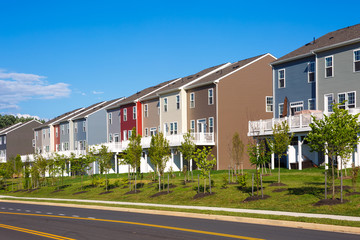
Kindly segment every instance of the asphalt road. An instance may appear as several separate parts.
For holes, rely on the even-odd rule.
[[[304,239],[329,240],[333,239],[360,240],[360,235],[345,234],[292,228],[278,227],[254,224],[239,223],[201,219],[136,213],[66,207],[0,202],[0,239],[3,240],[25,239],[29,240],[36,239],[59,239],[63,240],[80,239],[139,239],[143,240],[162,239],[243,239],[253,240],[264,239],[289,240]]]

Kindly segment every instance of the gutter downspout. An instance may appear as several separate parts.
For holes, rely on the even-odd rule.
[[[217,170],[219,170],[219,143],[218,139],[219,133],[219,118],[218,109],[219,103],[218,105],[219,100],[218,95],[219,97],[219,88],[218,86],[219,82],[215,82],[216,90],[216,139],[215,146],[217,146],[217,154],[216,158],[217,162]]]

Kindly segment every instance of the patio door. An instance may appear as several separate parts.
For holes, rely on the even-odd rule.
[[[333,104],[333,94],[325,94],[324,97],[324,112],[333,112],[332,108]]]
[[[206,119],[199,119],[201,120],[197,120],[197,126],[198,124],[197,128],[199,136],[200,141],[203,141],[205,137],[206,129]]]

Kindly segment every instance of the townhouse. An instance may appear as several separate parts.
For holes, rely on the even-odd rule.
[[[307,134],[310,130],[311,115],[322,118],[323,114],[331,114],[333,103],[341,103],[347,101],[340,108],[348,109],[350,113],[356,113],[360,112],[359,105],[360,97],[359,93],[360,89],[360,24],[329,32],[321,37],[312,41],[282,57],[272,63],[273,71],[273,97],[274,110],[273,119],[269,119],[258,121],[249,122],[249,136],[260,137],[272,135],[272,126],[281,121],[287,120],[291,130],[295,135],[292,143],[288,149],[288,157],[282,161],[282,165],[291,168],[296,168],[301,169],[304,161],[318,164],[328,163],[328,157],[322,153],[312,152],[304,139]],[[348,163],[348,167],[353,163],[360,166],[359,159],[359,153],[360,145]],[[272,167],[274,167],[273,157],[272,155]]]
[[[42,123],[36,120],[32,120],[24,123],[21,122],[0,130],[0,162],[4,162],[10,159],[17,156],[18,154],[23,155],[30,154],[34,152],[34,135],[33,128],[34,128],[42,124]]]

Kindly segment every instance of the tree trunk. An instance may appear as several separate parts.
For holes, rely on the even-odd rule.
[[[278,156],[278,183],[280,183],[280,160],[281,156],[279,154]]]
[[[334,160],[332,156],[331,155],[332,169],[332,200],[336,199],[335,198],[335,173],[334,164]]]

